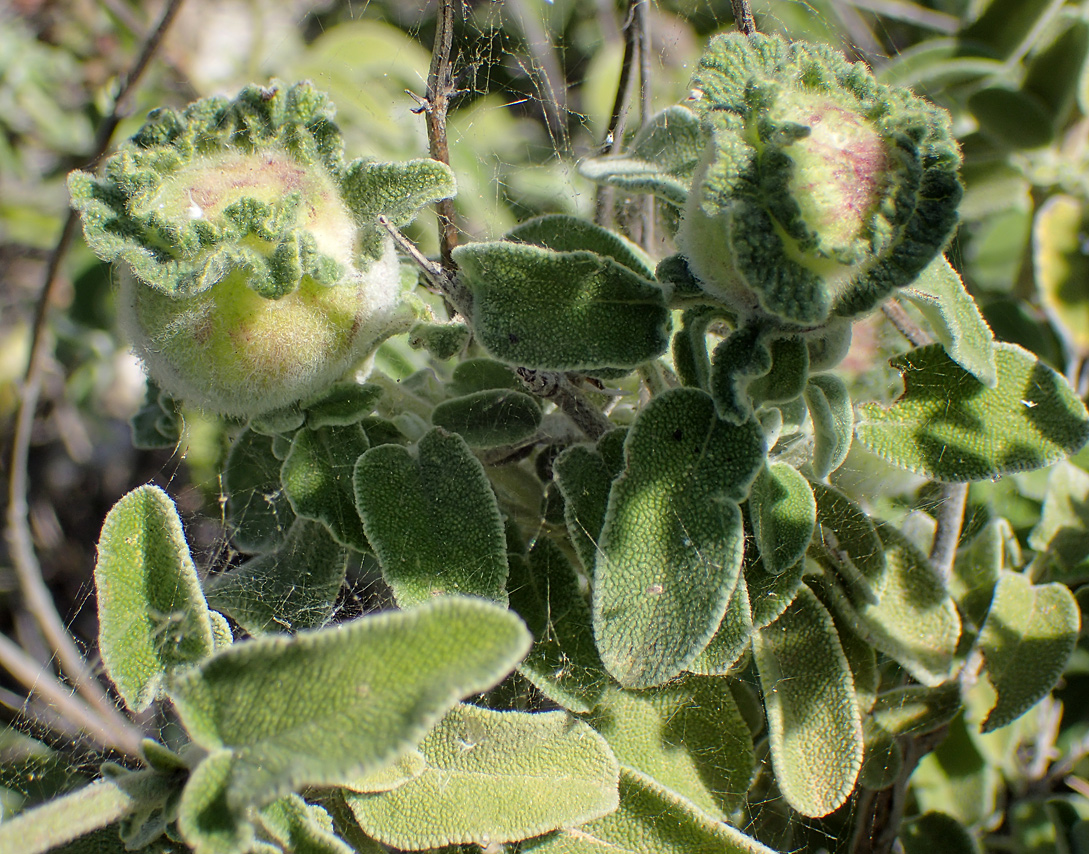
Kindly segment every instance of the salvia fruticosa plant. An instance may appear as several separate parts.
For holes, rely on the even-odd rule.
[[[236,424],[222,475],[227,525],[241,559],[211,574],[195,567],[173,500],[152,484],[126,494],[104,520],[95,572],[103,668],[128,711],[168,722],[142,748],[143,767],[103,766],[101,780],[0,827],[0,840],[38,852],[81,840],[101,851],[366,852],[476,846],[545,854],[761,851],[794,847],[788,828],[835,824],[897,784],[926,736],[1009,726],[1052,690],[1079,636],[1079,607],[1068,587],[1025,572],[1007,523],[997,518],[974,533],[944,567],[930,558],[919,534],[883,522],[829,481],[853,447],[938,484],[960,484],[1045,467],[1078,451],[1089,438],[1089,414],[1066,380],[1022,347],[997,342],[944,253],[958,225],[960,155],[947,113],[827,48],[764,35],[714,37],[680,101],[645,124],[619,154],[583,161],[581,173],[618,193],[652,195],[677,252],[656,260],[625,237],[582,219],[558,214],[526,221],[500,240],[461,244],[446,267],[405,257],[401,228],[424,206],[456,194],[455,175],[439,161],[346,161],[332,103],[310,84],[269,84],[152,115],[96,173],[73,172],[68,185],[91,249],[118,266],[124,327],[149,374],[148,403],[133,421],[139,446],[172,446],[183,402]],[[903,391],[892,403],[856,401],[842,370],[855,323],[894,295],[917,307],[934,339],[893,359]],[[968,851],[974,844],[954,818],[933,810],[909,821],[900,844]],[[384,375],[369,358],[382,341],[403,334],[432,364],[403,379]],[[337,604],[349,565],[381,576],[386,592],[349,620]],[[449,310],[416,288],[420,267]]]

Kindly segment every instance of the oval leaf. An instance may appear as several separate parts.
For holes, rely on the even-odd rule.
[[[1076,452],[1089,438],[1089,418],[1084,405],[1062,377],[1016,344],[995,344],[998,384],[992,390],[950,359],[940,345],[927,346],[893,359],[891,364],[903,373],[905,392],[889,409],[873,403],[862,406],[855,434],[872,452],[894,465],[946,482],[981,480],[1045,466]]]
[[[850,449],[854,419],[850,395],[845,383],[838,376],[831,374],[821,374],[810,377],[804,396],[813,426],[814,438],[813,456],[810,465],[816,478],[823,478],[838,468],[844,461]]]
[[[530,713],[490,710],[462,704],[450,712],[418,746],[427,763],[423,771],[402,785],[387,792],[366,795],[346,794],[344,799],[364,831],[377,840],[403,850],[419,850],[454,844],[511,842],[598,818],[616,809],[619,766],[604,740],[585,724],[562,712]]]
[[[542,415],[540,407],[534,399],[526,394],[512,390],[492,389],[445,401],[434,408],[431,420],[435,426],[460,435],[471,448],[488,448],[525,442],[534,435],[541,423]]]
[[[228,527],[234,544],[243,552],[254,553],[276,549],[283,541],[295,518],[295,514],[281,484],[282,461],[273,453],[273,439],[248,428],[238,435],[232,444],[223,471],[223,488],[227,498],[226,509]]]
[[[776,575],[795,565],[802,559],[811,541],[816,523],[816,502],[807,480],[787,463],[775,462],[763,468],[753,484],[749,499],[749,505],[754,535],[761,556],[763,567],[769,572]]]
[[[765,457],[763,434],[755,419],[736,425],[718,420],[711,396],[695,389],[674,389],[652,400],[641,412],[625,443],[626,466],[611,490],[595,568],[593,606],[595,634],[603,662],[614,677],[627,687],[647,687],[665,682],[687,667],[708,643],[722,619],[738,577],[744,548],[742,517],[737,502],[743,500]]]
[[[213,637],[209,613],[174,504],[160,488],[145,484],[122,497],[106,516],[99,541],[95,577],[99,622],[99,644],[105,669],[127,706],[134,711],[144,711],[157,696],[165,675],[174,669],[199,662],[213,651]]]
[[[406,612],[390,612],[295,636],[272,636],[235,644],[176,677],[169,692],[192,740],[206,749],[231,748],[233,760],[224,787],[231,810],[267,803],[305,785],[336,785],[390,763],[412,747],[462,697],[488,689],[508,673],[528,650],[531,639],[520,618],[508,611],[480,600],[447,597]]]

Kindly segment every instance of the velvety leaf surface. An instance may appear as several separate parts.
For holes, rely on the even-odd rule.
[[[538,537],[526,561],[511,561],[510,606],[525,619],[535,636],[535,644],[519,669],[545,696],[572,712],[588,712],[595,706],[609,681],[594,643],[590,607],[580,588],[579,578],[562,550],[550,538]]]
[[[247,428],[237,436],[230,449],[223,472],[223,487],[227,497],[226,510],[228,527],[234,544],[243,552],[254,553],[276,549],[282,542],[296,517],[281,483],[280,474],[282,463],[272,451],[273,438]]]
[[[297,516],[323,523],[338,543],[358,551],[365,551],[369,548],[359,516],[355,508],[352,483],[352,473],[357,460],[371,445],[361,426],[353,424],[345,427],[326,427],[315,430],[301,430],[295,437],[281,471],[283,487]]]
[[[978,628],[985,619],[1001,570],[1006,567],[1005,544],[1010,538],[1016,536],[1007,520],[1000,517],[990,522],[965,546],[958,550],[948,588],[962,610],[973,626]]]
[[[435,426],[460,435],[471,448],[486,448],[522,442],[531,438],[540,426],[542,415],[540,407],[535,399],[524,393],[510,390],[492,389],[445,401],[434,408],[431,421]]]
[[[372,383],[343,382],[335,384],[325,391],[319,399],[306,405],[306,422],[311,431],[324,427],[340,427],[358,423],[367,415],[371,413],[383,394],[382,386]]]
[[[926,319],[949,357],[989,388],[994,388],[997,383],[997,374],[993,335],[974,300],[965,288],[959,276],[942,254],[938,255],[919,276],[911,287],[903,289],[900,293],[917,307]]]
[[[874,524],[862,509],[838,490],[818,482],[810,482],[817,506],[817,523],[813,554],[822,558],[839,574],[855,597],[877,602],[885,583],[886,561],[883,547]]]
[[[762,340],[763,332],[757,324],[737,328],[715,347],[712,355],[709,379],[709,386],[719,417],[739,425],[751,417],[753,412],[753,403],[748,391],[749,384],[756,378],[766,375],[772,367],[771,354],[766,342]]]
[[[813,425],[814,445],[811,467],[816,478],[823,478],[838,468],[845,460],[851,444],[854,416],[849,392],[843,380],[833,374],[819,374],[810,377],[804,396]]]
[[[357,777],[343,784],[343,789],[363,794],[390,791],[417,777],[427,769],[427,759],[417,748],[403,754],[393,763],[379,768],[371,773]]]
[[[98,558],[94,572],[98,606],[99,644],[105,669],[127,706],[134,711],[144,711],[158,695],[164,676],[176,668],[194,664],[212,653],[213,641],[209,613],[174,504],[165,492],[151,484],[132,490],[116,503],[105,519],[98,544]]]
[[[250,634],[258,634],[321,627],[331,616],[346,573],[348,551],[333,540],[324,525],[299,518],[282,546],[276,551],[261,555],[210,579],[205,589],[210,605],[228,614]]]
[[[1080,628],[1080,613],[1077,602],[1066,586],[1058,583],[1034,585],[1024,575],[1003,571],[999,580],[991,606],[977,643],[983,654],[987,676],[999,697],[982,724],[982,732],[988,732],[1010,723],[1029,709],[1053,688],[1074,648]]]
[[[793,809],[808,817],[821,817],[838,808],[853,791],[863,757],[862,727],[850,668],[839,642],[832,618],[810,590],[802,589],[790,607],[775,622],[753,635],[753,648],[767,713],[772,760],[777,784]]]
[[[1053,469],[1048,480],[1047,491],[1040,519],[1030,534],[1028,541],[1029,546],[1038,552],[1047,554],[1061,577],[1080,577],[1089,572],[1089,473],[1071,463],[1061,462]]]
[[[645,279],[655,279],[655,267],[646,252],[636,244],[621,235],[603,228],[585,219],[559,214],[554,214],[534,218],[517,226],[506,235],[506,239],[538,246],[560,252],[587,250],[612,259]]]
[[[514,841],[598,818],[616,809],[619,767],[606,742],[587,725],[562,712],[530,713],[493,711],[463,704],[451,711],[419,745],[428,765],[422,773],[392,791],[370,795],[346,794],[345,800],[363,830],[376,839],[400,849],[418,850],[459,843],[498,843]]]
[[[604,665],[621,684],[630,687],[647,687],[665,682],[687,667],[711,639],[725,612],[740,569],[744,546],[742,518],[737,502],[743,500],[765,457],[763,434],[755,419],[736,425],[718,420],[711,397],[695,389],[674,389],[653,399],[641,412],[625,443],[626,466],[611,490],[595,569],[593,607],[595,636]]]
[[[771,368],[769,372],[752,381],[747,389],[755,403],[779,403],[792,400],[803,394],[809,375],[809,350],[805,341],[799,336],[773,338],[768,345],[771,357]]]
[[[744,801],[755,766],[751,732],[737,707],[726,678],[690,675],[665,687],[638,692],[611,689],[593,716],[593,725],[606,739],[621,764],[639,771],[708,814],[721,820]]]
[[[400,606],[407,609],[438,596],[458,593],[478,596],[505,604],[508,568],[502,520],[495,496],[482,466],[461,437],[435,428],[420,439],[415,456],[402,446],[384,445],[370,450],[360,458],[354,476],[356,502],[368,537]]]
[[[746,559],[743,569],[743,577],[746,584],[751,605],[752,626],[758,629],[770,624],[781,615],[793,601],[801,585],[803,575],[814,571],[810,558],[804,558],[778,574],[768,572],[761,557],[753,555],[751,560]]]
[[[724,675],[730,672],[738,663],[749,646],[754,627],[752,618],[750,598],[744,572],[739,577],[722,620],[708,644],[686,668],[690,672],[709,676]]]
[[[873,403],[862,406],[855,434],[876,455],[899,467],[942,481],[980,480],[1044,466],[1076,452],[1089,438],[1089,413],[1063,378],[1029,353],[1014,344],[995,344],[998,384],[990,389],[948,357],[938,344],[918,349],[891,360],[904,377],[905,392],[889,409]]]
[[[622,767],[620,777],[620,803],[617,810],[604,818],[523,844],[522,851],[534,854],[775,854],[772,850],[729,824],[715,820],[649,778],[632,769]]]
[[[175,678],[169,693],[192,740],[207,749],[230,748],[231,762],[222,785],[231,809],[263,804],[305,785],[335,785],[391,762],[408,749],[462,697],[487,689],[508,673],[527,651],[531,640],[520,618],[506,610],[478,600],[450,596],[406,612],[391,612],[292,637],[272,636],[233,645]]]
[[[408,344],[415,349],[425,348],[431,355],[440,360],[450,359],[465,349],[471,338],[471,332],[468,326],[462,323],[440,323],[418,322],[408,332]]]
[[[876,700],[871,713],[875,722],[885,733],[894,736],[926,734],[947,724],[962,710],[963,700],[960,685],[954,681],[931,688],[913,685],[894,689],[881,694]]]
[[[197,766],[188,778],[179,805],[178,826],[185,841],[199,854],[236,854],[247,849],[255,837],[253,824],[229,803],[229,788],[235,757],[230,750],[213,750]]]
[[[267,835],[286,850],[298,854],[355,854],[354,849],[334,834],[332,820],[328,812],[318,805],[308,804],[296,794],[291,794],[274,802],[260,812],[260,822]]]
[[[554,477],[564,499],[564,514],[569,534],[579,559],[587,571],[592,571],[597,558],[598,542],[604,521],[614,474],[599,451],[584,445],[573,445],[559,455],[553,463]]]
[[[775,462],[763,468],[753,483],[749,498],[749,505],[754,534],[764,568],[776,576],[799,562],[810,544],[816,523],[816,502],[807,480],[787,463]]]
[[[1081,235],[1083,231],[1086,212],[1081,203],[1074,197],[1057,193],[1046,200],[1037,213],[1033,231],[1035,277],[1042,302],[1061,323],[1065,331],[1081,351],[1089,350],[1089,297],[1083,285],[1089,276],[1089,261],[1082,249]]]
[[[473,323],[479,342],[496,358],[533,369],[569,371],[602,368],[631,368],[660,356],[669,344],[670,316],[661,288],[615,261],[587,251],[556,252],[538,247],[508,242],[474,243],[458,247],[454,254],[465,281],[474,296]]]
[[[489,389],[523,390],[524,386],[510,366],[488,358],[474,358],[460,361],[453,370],[449,386],[451,393],[462,396]]]

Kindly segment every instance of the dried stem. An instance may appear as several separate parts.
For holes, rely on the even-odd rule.
[[[451,59],[454,25],[454,0],[440,0],[437,18],[437,26],[427,84],[427,93],[423,110],[425,114],[430,157],[449,166],[449,148],[447,134],[447,118],[450,101],[456,92],[453,81],[453,64]],[[448,273],[457,269],[452,259],[452,251],[458,244],[458,233],[453,199],[445,199],[436,203],[435,207],[439,222],[440,255],[442,266]]]
[[[915,322],[895,298],[891,298],[881,305],[882,311],[894,326],[908,341],[914,347],[921,347],[931,343],[930,336],[920,327]]]
[[[744,35],[750,36],[757,32],[751,6],[749,0],[731,0],[732,9],[738,31]]]
[[[944,585],[948,585],[952,570],[963,524],[968,488],[968,483],[952,483],[943,485],[943,496],[937,519],[937,525],[929,557],[932,566]]]
[[[34,617],[43,636],[57,656],[60,667],[101,719],[101,724],[115,741],[115,746],[125,751],[139,733],[131,722],[117,711],[108,695],[89,669],[81,651],[65,627],[43,578],[34,548],[28,513],[28,461],[34,417],[40,395],[44,366],[49,348],[46,322],[59,280],[60,268],[75,235],[78,220],[74,211],[70,211],[58,240],[49,258],[33,323],[29,358],[13,432],[9,485],[8,527],[7,533],[12,560],[26,607]],[[96,163],[106,151],[117,127],[129,108],[130,98],[181,7],[182,0],[169,0],[153,33],[149,35],[131,69],[122,79],[111,111],[99,127],[89,165]]]
[[[615,98],[604,138],[599,150],[601,155],[615,154],[621,146],[631,101],[634,81],[635,60],[639,52],[639,34],[635,24],[635,9],[643,0],[629,0],[628,13],[622,29],[624,36],[624,50]],[[595,223],[605,226],[610,223],[615,192],[613,187],[606,185],[598,185],[595,200]]]

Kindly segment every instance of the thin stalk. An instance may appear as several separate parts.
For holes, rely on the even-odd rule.
[[[943,496],[937,519],[937,525],[929,557],[932,566],[944,585],[948,586],[962,529],[968,491],[968,483],[952,483],[943,485]]]
[[[453,65],[451,57],[453,45],[454,21],[454,0],[440,0],[436,23],[436,31],[427,83],[427,93],[423,108],[425,114],[430,157],[449,166],[449,146],[447,134],[447,120],[450,101],[456,92],[453,81]],[[440,256],[442,267],[449,273],[457,269],[452,257],[452,251],[459,243],[454,202],[450,198],[434,203],[439,223]]]
[[[649,7],[649,0],[639,0],[632,6],[633,18],[632,25],[637,34],[640,71],[640,121],[643,126],[650,120],[652,107],[651,94],[651,73]],[[646,194],[639,200],[639,210],[641,222],[640,235],[640,242],[644,249],[653,252],[654,230],[655,198],[653,194]]]
[[[732,9],[738,31],[744,35],[750,36],[757,32],[751,6],[749,0],[731,0]]]
[[[599,150],[601,155],[615,154],[621,146],[632,96],[635,62],[639,49],[639,35],[634,23],[635,17],[635,9],[642,0],[629,0],[628,12],[622,29],[624,36],[624,50],[615,98],[604,138]],[[607,185],[598,185],[595,198],[595,222],[599,225],[607,226],[611,220],[611,212],[615,189]]]
[[[34,617],[43,636],[54,652],[61,668],[79,692],[104,720],[104,725],[118,737],[121,750],[139,735],[132,723],[117,711],[102,686],[90,671],[81,651],[67,630],[44,581],[33,543],[28,510],[28,462],[34,418],[40,394],[45,361],[50,348],[46,321],[60,280],[59,271],[76,232],[78,221],[75,211],[70,211],[48,262],[33,322],[29,357],[13,433],[8,496],[7,533],[12,561],[26,608]],[[129,110],[131,97],[181,7],[182,0],[170,0],[130,70],[121,80],[112,110],[99,127],[89,164],[94,164],[103,156],[117,127]]]
[[[895,298],[891,298],[882,303],[881,310],[893,325],[908,341],[914,347],[921,347],[931,343],[931,338],[911,317]]]

